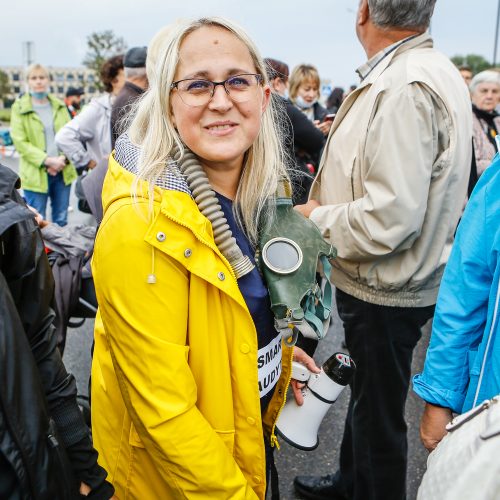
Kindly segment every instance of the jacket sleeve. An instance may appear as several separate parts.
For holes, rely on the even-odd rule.
[[[93,159],[97,161],[99,158],[92,158],[85,147],[86,142],[93,139],[94,135],[96,118],[95,115],[95,105],[92,101],[82,112],[75,117],[57,132],[55,139],[57,146],[72,163],[78,168],[83,168]]]
[[[123,399],[134,426],[157,470],[171,487],[177,490],[176,498],[234,498],[238,499],[257,498],[224,442],[197,408],[197,385],[189,365],[188,322],[189,277],[185,268],[165,254],[155,250],[154,266],[157,283],[148,285],[145,280],[151,271],[152,247],[137,236],[145,231],[123,230],[123,226],[144,228],[144,223],[136,208],[122,208],[102,223],[97,240],[93,260],[93,268],[100,311],[114,367]],[[124,268],[132,262],[134,267],[124,274]],[[215,386],[213,393],[216,399],[217,390]]]
[[[43,167],[47,154],[44,150],[37,147],[30,142],[28,136],[23,119],[19,110],[19,103],[16,101],[12,107],[10,127],[11,127],[11,137],[15,147],[20,156],[24,158],[24,160],[31,164]]]
[[[483,186],[480,190],[475,191],[467,206],[458,229],[454,245],[441,282],[433,325],[432,335],[426,357],[423,373],[415,376],[413,380],[414,391],[427,402],[449,408],[456,412],[461,413],[479,346],[484,333],[487,317],[488,303],[493,277],[488,261],[491,246],[488,242],[489,236],[486,221],[487,199],[486,200],[487,186]]]
[[[409,249],[420,233],[427,207],[429,188],[434,165],[438,155],[436,108],[428,91],[416,83],[380,94],[364,145],[360,147],[362,158],[356,161],[366,166],[363,182],[363,195],[355,201],[333,205],[324,205],[313,210],[310,217],[318,226],[326,239],[330,240],[337,247],[339,258],[361,261]]]
[[[86,483],[92,488],[96,498],[109,498],[113,492],[109,484],[105,482],[106,471],[97,464],[97,454],[92,445],[88,428],[85,424],[76,400],[77,390],[74,376],[67,373],[59,352],[53,326],[54,312],[51,306],[54,286],[50,268],[40,233],[32,217],[10,227],[3,242],[4,254],[1,270],[6,273],[6,277],[22,323],[23,331],[27,338],[38,372],[38,376],[46,398],[49,412],[54,421],[68,456],[76,478]],[[10,196],[21,205],[24,204],[15,190]],[[8,275],[15,269],[13,276]]]

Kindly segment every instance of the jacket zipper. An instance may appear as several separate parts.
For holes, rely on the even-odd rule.
[[[274,420],[273,425],[271,431],[270,442],[272,447],[276,446],[277,449],[280,450],[279,442],[275,434],[275,428],[280,415],[286,403],[287,399],[287,391],[289,387],[292,376],[292,372],[291,365],[293,358],[293,346],[291,349],[289,360],[289,372],[285,386],[284,391],[283,400],[276,417]]]

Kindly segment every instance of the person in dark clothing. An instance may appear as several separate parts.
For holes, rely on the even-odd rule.
[[[82,494],[97,499],[107,499],[113,496],[115,490],[106,480],[107,472],[97,464],[97,453],[92,445],[89,430],[85,424],[76,400],[77,389],[74,377],[67,373],[56,345],[53,322],[55,316],[52,307],[54,285],[40,232],[33,212],[27,208],[17,190],[21,186],[17,174],[0,164],[0,479],[0,498],[17,499],[76,499]]]
[[[70,86],[67,90],[65,96],[64,102],[71,118],[72,119],[77,115],[80,110],[81,106],[81,98],[84,93],[83,88],[76,88]]]
[[[313,168],[309,168],[308,163],[318,167],[320,154],[325,142],[325,138],[321,131],[287,98],[287,93],[289,69],[286,63],[270,58],[265,59],[268,76],[274,97],[278,102],[278,108],[285,117],[280,117],[279,121],[283,126],[284,145],[289,161],[289,174],[292,180],[294,204],[300,204],[307,201],[309,191],[313,178]]]
[[[328,113],[336,114],[341,105],[343,100],[344,93],[344,89],[339,87],[335,87],[332,91],[326,102],[326,106]]]
[[[468,196],[470,196],[477,181],[484,171],[490,164],[497,150],[495,138],[500,132],[500,116],[496,110],[497,107],[500,102],[500,74],[495,71],[488,70],[479,73],[473,78],[469,88],[471,93],[473,117],[473,159],[472,159],[470,180],[468,190]]]
[[[111,121],[112,143],[112,149],[114,149],[116,140],[121,133],[123,120],[131,109],[133,103],[141,96],[148,86],[148,81],[146,73],[146,67],[147,47],[133,47],[126,52],[124,59],[125,84],[116,98],[112,107]]]
[[[320,91],[320,79],[318,71],[314,66],[307,64],[300,64],[294,68],[290,76],[290,99],[297,108],[306,115],[308,119],[312,121],[314,125],[318,127],[325,136],[327,136],[331,127],[331,121],[325,119],[328,113],[327,109],[319,103]]]

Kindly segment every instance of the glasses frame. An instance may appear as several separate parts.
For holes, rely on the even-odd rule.
[[[212,84],[212,90],[209,98],[205,104],[193,105],[186,103],[182,98],[181,92],[179,95],[183,103],[191,107],[200,107],[208,104],[213,97],[217,86],[222,86],[227,94],[234,102],[238,102],[233,99],[230,92],[226,86],[226,83],[230,80],[234,78],[245,76],[254,76],[257,81],[257,85],[262,85],[264,81],[263,75],[252,73],[242,73],[240,74],[233,75],[222,81],[217,82],[202,78],[191,78],[183,79],[173,82],[170,86],[171,91],[175,89],[179,90],[178,85],[185,81],[204,81]]]

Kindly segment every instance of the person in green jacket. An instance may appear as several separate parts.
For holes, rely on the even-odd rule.
[[[51,203],[52,221],[61,226],[66,225],[71,185],[77,176],[74,166],[68,162],[64,155],[60,154],[55,143],[55,133],[70,120],[65,105],[54,96],[48,93],[49,83],[49,74],[47,69],[39,64],[32,64],[27,71],[27,77],[29,92],[17,99],[13,105],[11,117],[11,137],[20,156],[20,175],[27,204],[33,207],[45,218],[47,202],[49,198]]]

